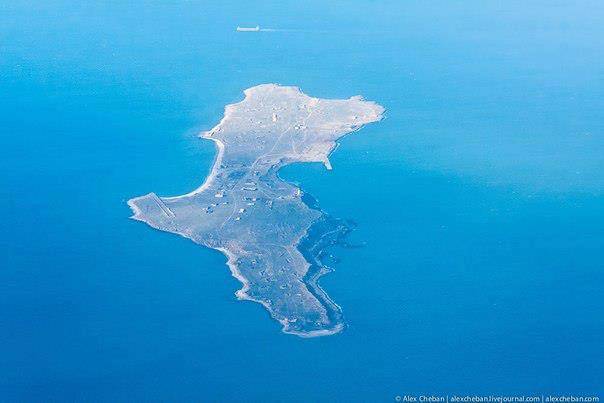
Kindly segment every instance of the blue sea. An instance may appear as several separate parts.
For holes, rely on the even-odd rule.
[[[528,394],[594,395],[604,392],[604,10],[602,1],[347,1],[88,2],[52,1],[9,1],[0,5],[0,207],[3,214],[0,236],[0,401],[39,401],[366,402],[395,401],[395,395]],[[285,334],[260,305],[234,298],[240,283],[230,275],[224,255],[131,220],[126,199],[153,191],[164,197],[187,193],[202,183],[216,153],[212,143],[195,137],[219,122],[225,105],[242,99],[244,88],[271,82],[299,86],[310,96],[344,99],[359,94],[386,107],[386,118],[344,138],[332,158],[333,172],[316,163],[288,166],[280,173],[315,197],[329,215],[357,222],[350,241],[363,247],[333,250],[341,262],[320,283],[343,310],[348,326],[342,334],[308,340]],[[236,25],[276,28],[276,32],[236,33]]]

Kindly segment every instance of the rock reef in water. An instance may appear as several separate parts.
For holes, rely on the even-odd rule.
[[[380,105],[364,100],[359,96],[344,100],[320,99],[307,96],[296,87],[265,84],[246,89],[244,101],[226,106],[223,120],[210,131],[202,133],[200,137],[215,141],[218,152],[210,173],[203,185],[189,194],[176,197],[159,197],[153,193],[129,200],[128,204],[134,212],[133,218],[144,222],[157,229],[182,235],[198,244],[221,251],[226,255],[232,274],[244,284],[236,293],[237,298],[260,302],[283,327],[283,332],[309,337],[333,334],[344,328],[341,310],[317,284],[318,278],[330,270],[320,260],[325,248],[341,240],[350,229],[345,223],[327,216],[314,205],[309,205],[300,189],[280,179],[276,173],[282,166],[296,162],[321,162],[331,169],[328,157],[336,145],[336,140],[368,123],[380,120],[384,110]]]

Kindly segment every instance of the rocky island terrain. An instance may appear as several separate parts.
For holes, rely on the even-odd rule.
[[[278,170],[285,165],[298,162],[321,162],[330,170],[329,155],[334,149],[339,138],[383,117],[384,107],[356,96],[346,99],[321,99],[308,96],[295,87],[266,84],[246,89],[243,101],[226,106],[223,120],[211,130],[200,135],[215,142],[219,151],[205,183],[191,193],[175,197],[160,197],[153,193],[131,199],[128,203],[134,213],[133,218],[160,230],[178,234],[198,244],[221,251],[226,255],[231,272],[244,286],[236,292],[236,297],[261,303],[283,327],[284,332],[306,337],[334,334],[344,328],[341,310],[318,285],[318,278],[331,270],[321,260],[325,248],[340,241],[350,229],[344,221],[329,217],[299,188],[278,177]]]

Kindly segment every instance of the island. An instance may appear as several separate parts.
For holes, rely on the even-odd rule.
[[[274,319],[281,323],[283,332],[305,337],[311,337],[335,334],[345,328],[341,308],[319,287],[318,278],[331,271],[323,259],[326,248],[343,241],[351,226],[342,220],[331,217],[320,209],[315,200],[296,186],[281,179],[278,174],[280,167],[297,162],[321,162],[330,170],[329,156],[342,136],[360,129],[363,125],[381,120],[385,108],[359,96],[343,99],[321,99],[308,96],[297,87],[263,84],[245,90],[243,101],[226,106],[224,116],[217,126],[199,136],[215,142],[217,154],[209,174],[202,186],[187,194],[175,197],[159,197],[154,192],[127,201],[134,214],[131,218],[144,222],[156,229],[178,234],[206,247],[215,249],[226,255],[231,274],[244,285],[235,293],[239,299],[255,301],[263,305]]]

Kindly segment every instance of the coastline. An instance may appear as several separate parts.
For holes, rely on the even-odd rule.
[[[245,300],[258,303],[264,307],[274,319],[282,325],[282,333],[295,335],[304,338],[312,338],[333,335],[342,331],[345,327],[342,317],[342,308],[332,300],[328,296],[319,283],[320,278],[334,271],[320,262],[319,254],[324,248],[320,248],[317,255],[309,256],[313,248],[320,245],[321,238],[306,248],[301,247],[303,242],[310,239],[309,234],[312,228],[330,219],[326,213],[315,205],[311,205],[307,202],[302,201],[307,207],[320,212],[321,216],[308,227],[303,230],[292,246],[296,248],[307,260],[308,265],[303,277],[303,281],[311,294],[320,301],[328,313],[328,318],[336,323],[329,329],[314,330],[306,332],[290,330],[289,321],[275,317],[271,306],[263,301],[252,298],[246,293],[249,289],[249,281],[239,270],[236,263],[237,258],[236,254],[223,247],[211,247],[197,242],[192,238],[183,233],[174,234],[189,239],[201,246],[221,252],[227,259],[226,264],[230,271],[232,276],[242,284],[241,288],[235,292],[236,298],[241,301]],[[141,211],[134,202],[139,199],[144,198],[153,193],[130,199],[126,202],[134,214],[129,218],[145,222],[140,217]],[[208,177],[199,188],[187,195],[172,197],[161,197],[166,200],[190,196],[204,191],[212,182],[213,178]],[[213,168],[210,175],[215,174],[215,167],[219,167],[224,149],[223,143],[215,139],[211,139],[216,141],[219,153],[215,158]],[[164,231],[160,229],[152,228],[158,231]],[[284,166],[277,167],[277,171]]]
[[[218,139],[204,135],[211,132],[204,132],[200,135],[198,137],[210,140],[214,142],[218,151],[216,155],[212,164],[212,167],[204,182],[200,186],[189,193],[177,196],[161,197],[162,199],[171,200],[176,200],[182,198],[193,196],[206,190],[212,183],[217,174],[217,172],[221,164],[223,157],[225,148],[224,143]]]
[[[311,338],[332,335],[338,333],[344,329],[344,323],[338,322],[332,329],[311,330],[313,331],[303,332],[289,329],[289,321],[276,318],[273,313],[271,306],[263,301],[252,298],[246,293],[249,289],[249,282],[240,272],[235,262],[237,258],[235,254],[222,247],[212,248],[208,247],[208,249],[214,249],[224,254],[228,258],[226,263],[230,271],[232,276],[242,283],[242,287],[234,293],[238,300],[242,301],[246,300],[258,303],[264,307],[268,311],[272,318],[278,321],[282,326],[282,333],[294,335],[305,338]],[[317,279],[323,275],[315,277]]]
[[[210,172],[203,183],[197,188],[188,193],[176,196],[161,197],[162,199],[171,200],[176,200],[180,198],[193,196],[206,190],[212,183],[221,164],[225,150],[225,146],[223,142],[212,136],[215,132],[219,131],[224,122],[231,117],[232,111],[236,106],[244,102],[256,88],[263,86],[279,86],[279,84],[272,83],[268,84],[263,84],[246,89],[243,91],[244,97],[241,101],[226,105],[224,109],[223,117],[218,124],[208,131],[203,131],[197,136],[200,138],[207,139],[215,142],[218,152],[214,159]],[[299,87],[293,87],[297,92],[302,93]]]

